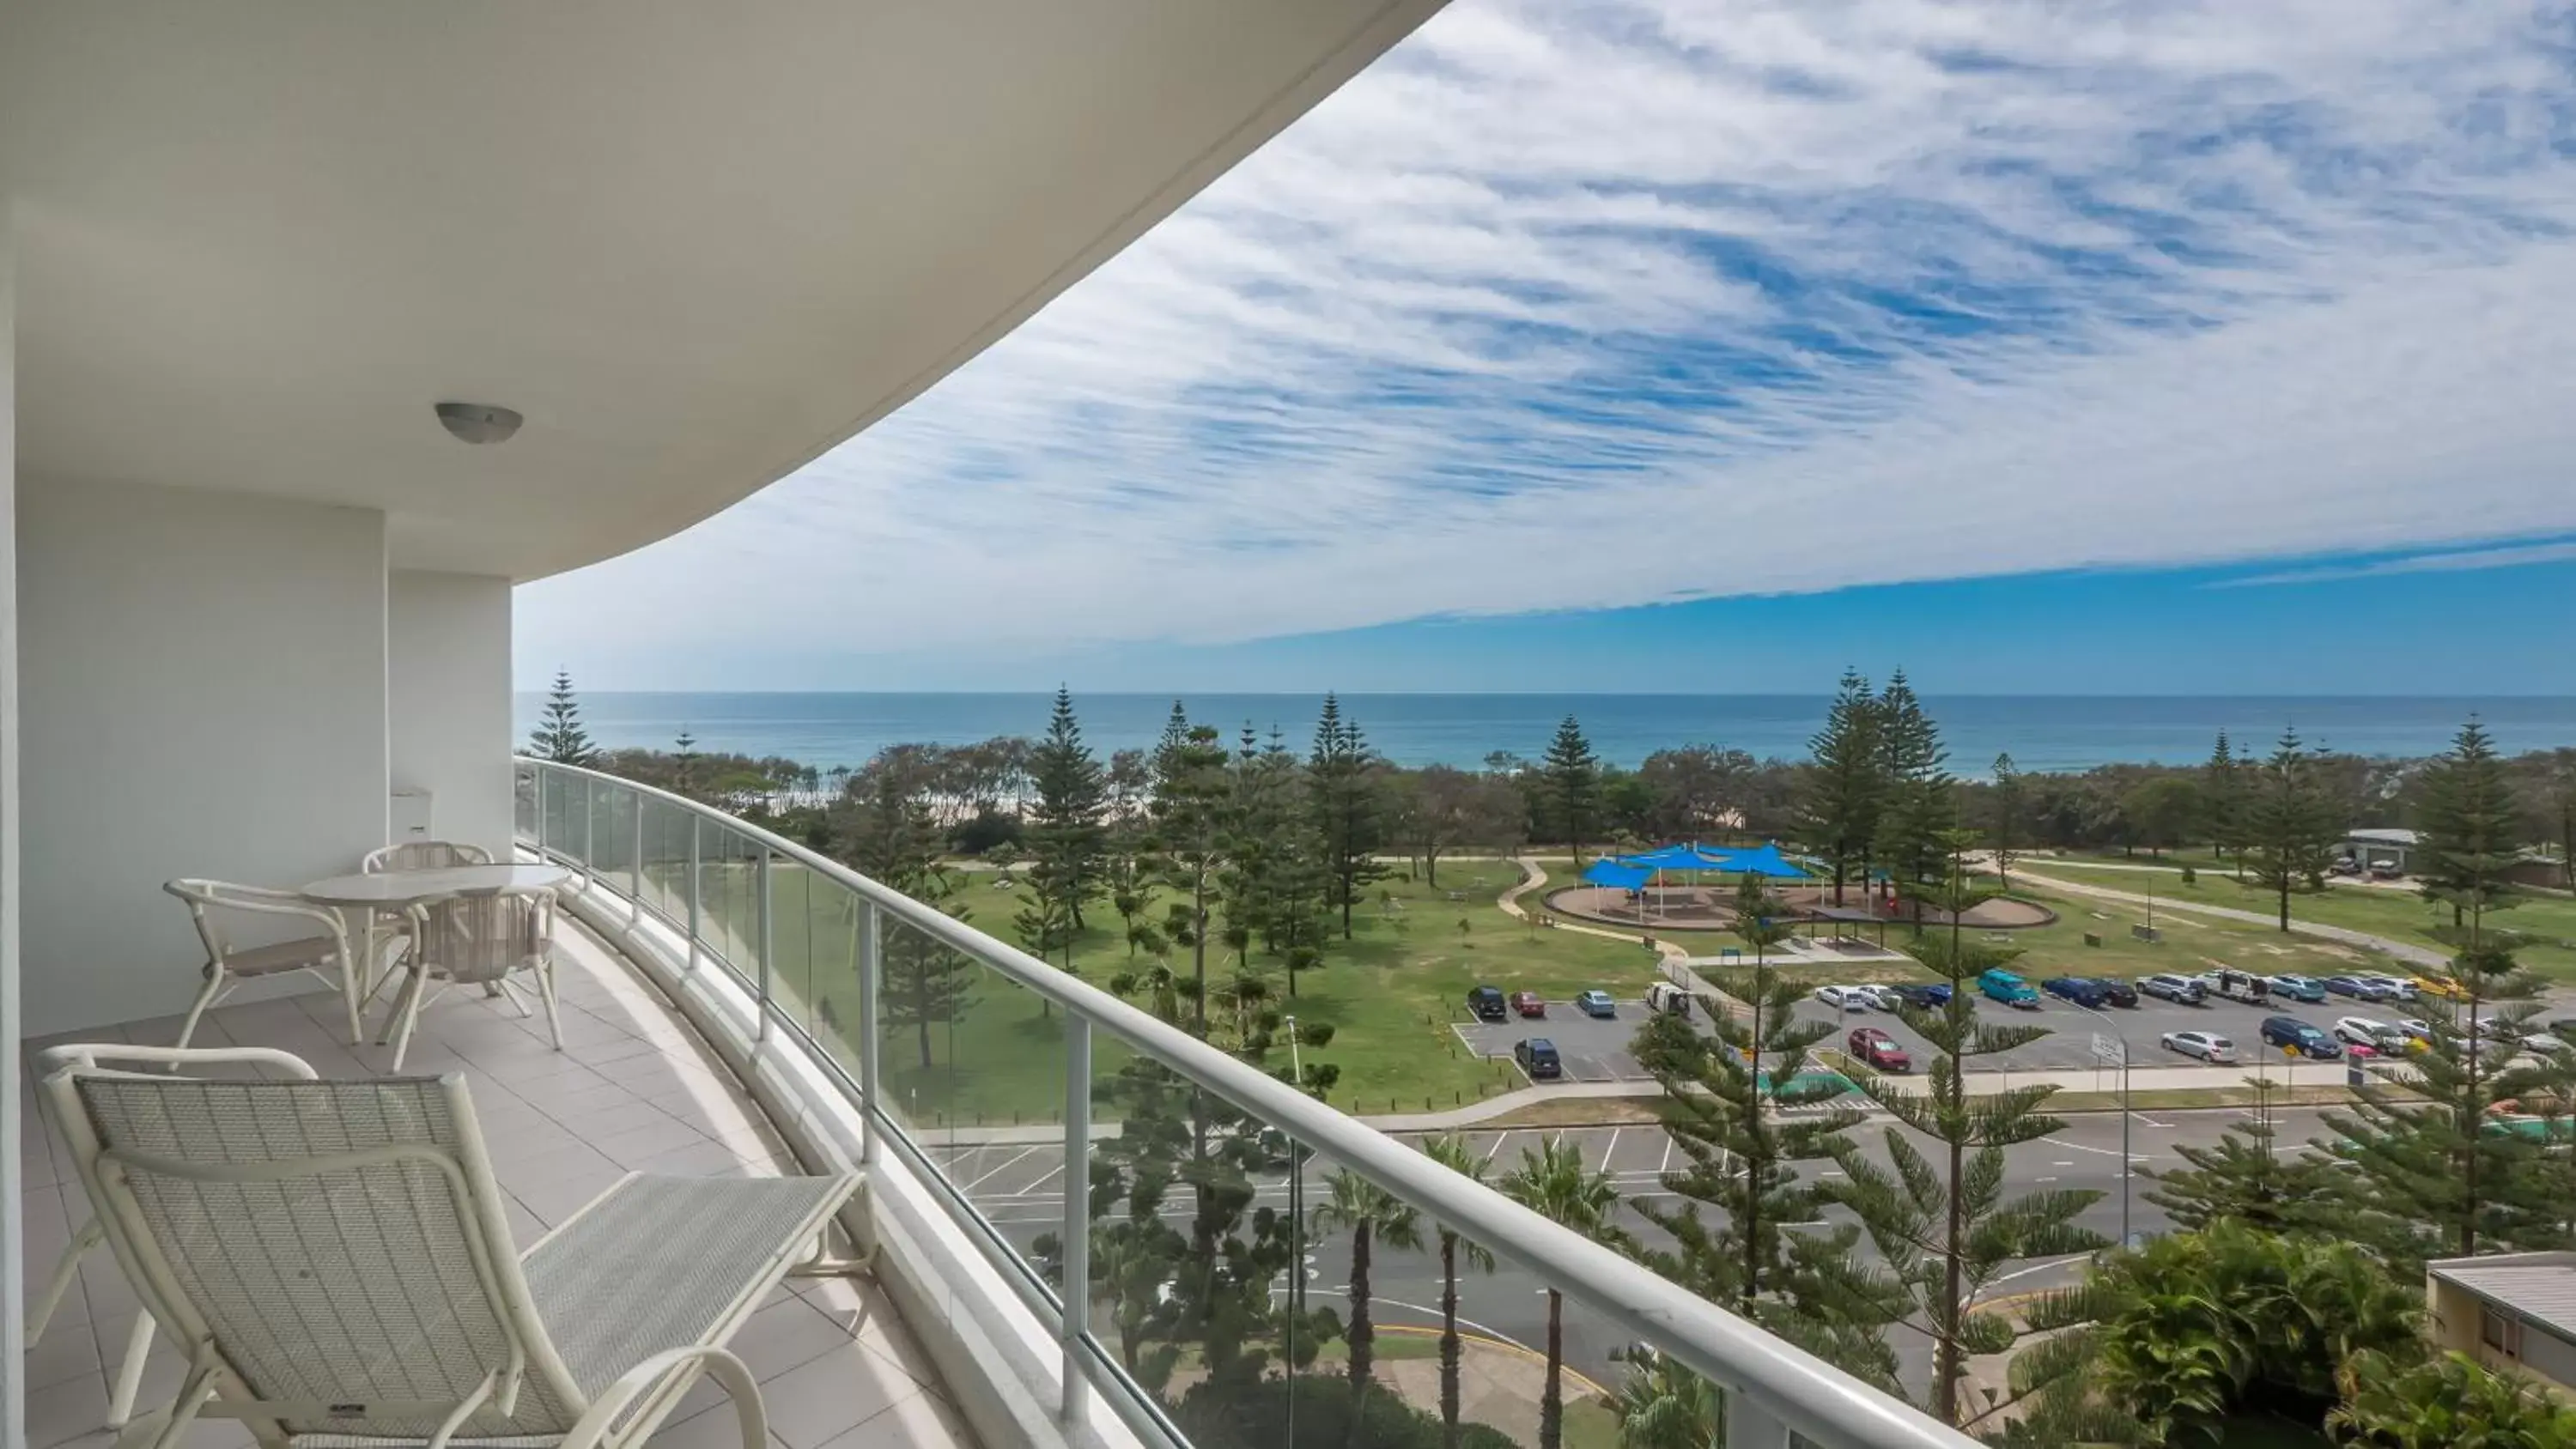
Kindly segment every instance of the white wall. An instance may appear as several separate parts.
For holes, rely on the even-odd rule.
[[[19,1040],[24,1028],[20,1005],[18,958],[19,865],[18,678],[16,654],[14,434],[14,266],[12,221],[5,187],[0,187],[0,1082],[20,1081]],[[14,1366],[22,1363],[24,1282],[23,1197],[18,1175],[23,1134],[34,1124],[24,1120],[21,1093],[0,1093],[0,1364]],[[0,1445],[15,1446],[23,1440],[24,1392],[20,1374],[0,1372]]]
[[[22,993],[30,1035],[180,1012],[194,994],[201,955],[183,907],[158,890],[172,876],[205,876],[283,887],[350,870],[386,837],[388,772],[385,518],[380,513],[203,491],[20,478],[17,518],[22,758],[32,762],[21,796],[22,838],[41,845],[22,862]]]
[[[392,787],[430,790],[437,838],[480,844],[507,860],[513,823],[511,648],[511,586],[507,579],[488,576],[397,570],[389,576],[388,599]]]

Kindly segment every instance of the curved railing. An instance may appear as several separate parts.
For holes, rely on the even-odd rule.
[[[1498,1259],[1500,1274],[1461,1281],[1459,1319],[1478,1351],[1517,1357],[1541,1332],[1547,1291],[1562,1295],[1562,1331],[1578,1412],[1606,1412],[1604,1378],[1633,1345],[1647,1345],[1726,1389],[1731,1449],[1771,1449],[1795,1437],[1819,1445],[1963,1449],[1973,1441],[1628,1260],[1122,999],[796,842],[680,796],[587,769],[521,758],[517,830],[522,841],[660,920],[689,944],[691,959],[727,971],[759,1005],[761,1033],[792,1032],[864,1113],[872,1144],[882,1137],[922,1176],[1064,1346],[1068,1413],[1083,1382],[1148,1437],[1188,1442],[1172,1416],[1176,1393],[1148,1389],[1119,1344],[1093,1323],[1092,1294],[1063,1299],[1049,1281],[1088,1281],[1091,1238],[1113,1222],[1088,1213],[1091,1158],[1110,1126],[1091,1120],[1124,1061],[1147,1058],[1228,1103],[1265,1142],[1285,1141],[1283,1181],[1250,1185],[1300,1247],[1273,1296],[1336,1293],[1316,1259],[1348,1249],[1339,1235],[1309,1234],[1308,1162],[1355,1173],[1418,1210],[1426,1244],[1442,1228]],[[1400,1294],[1422,1264],[1380,1246],[1376,1316],[1382,1334],[1419,1335],[1430,1324],[1389,1322],[1404,1312],[1429,1320],[1441,1283]],[[1536,1407],[1513,1401],[1489,1412],[1504,1435],[1531,1444]]]

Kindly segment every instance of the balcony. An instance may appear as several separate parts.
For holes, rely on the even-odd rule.
[[[860,1160],[871,1177],[854,1235],[873,1254],[871,1279],[783,1290],[740,1339],[785,1449],[892,1444],[1239,1446],[1346,1442],[1352,1228],[1316,1212],[1343,1174],[1391,1193],[1415,1229],[1372,1234],[1372,1443],[1441,1443],[1442,1231],[1458,1240],[1458,1416],[1471,1445],[1541,1445],[1547,1342],[1562,1344],[1562,1443],[1580,1449],[1619,1442],[1610,1396],[1640,1344],[1727,1388],[1727,1442],[1737,1446],[1962,1446],[1969,1441],[1565,1229],[1149,1014],[780,837],[681,798],[583,770],[519,761],[515,819],[522,850],[568,866],[564,1053],[499,1001],[456,997],[426,1014],[407,1069],[468,1076],[523,1245],[625,1171],[767,1173]],[[134,1299],[100,1256],[30,1361],[29,1445],[97,1443]],[[330,1076],[384,1071],[387,1050],[340,1044],[326,996],[220,1008],[205,1040],[290,1049]],[[54,1148],[31,1136],[26,1199],[30,1264],[47,1266],[86,1207]],[[721,1445],[732,1432],[714,1389],[702,1387],[656,1445]],[[1184,1321],[1186,1304],[1252,1305],[1254,1326],[1233,1336]],[[144,1373],[144,1405],[174,1384],[180,1364],[164,1347]],[[1177,1181],[1145,1187],[1157,1150],[1196,1157]],[[152,1019],[121,1028],[127,1040],[168,1042],[176,1022]],[[199,1425],[190,1442],[212,1449],[247,1438],[228,1425]],[[1067,1302],[1059,1284],[1088,1279],[1095,1291]]]

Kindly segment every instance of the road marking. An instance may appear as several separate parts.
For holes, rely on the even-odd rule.
[[[1670,1160],[1674,1149],[1675,1139],[1668,1133],[1665,1138],[1663,1154],[1657,1170],[1659,1174],[1670,1171]]]
[[[1497,1135],[1485,1158],[1485,1162],[1489,1165],[1494,1161],[1504,1142],[1511,1134],[1508,1130]]]
[[[2074,1165],[2073,1160],[2058,1160],[2051,1163],[2052,1166],[2059,1167],[2070,1167]]]
[[[1614,1126],[1611,1130],[1611,1134],[1602,1159],[1601,1168],[1606,1171],[1611,1169],[1611,1165],[1615,1159],[1615,1148],[1621,1134],[1621,1128]]]
[[[2123,1155],[2119,1149],[2093,1147],[2081,1143],[2052,1140],[2052,1144],[2066,1150],[2079,1150],[2102,1155],[2118,1157]],[[2137,1161],[2149,1160],[2145,1155],[2134,1155],[2130,1160]]]
[[[1819,1172],[1819,1177],[1836,1178],[1845,1176],[1844,1172],[1838,1169],[1824,1169]]]
[[[1063,1173],[1065,1164],[1060,1159],[1056,1165],[1040,1178],[1021,1189],[1013,1196],[1029,1196],[1037,1194],[1050,1182],[1056,1179]]]
[[[2034,1181],[2040,1183],[2052,1183],[2059,1180],[2058,1176],[2050,1175],[2048,1176],[2037,1176]]]
[[[1038,1151],[1038,1147],[1032,1146],[1024,1149],[1008,1158],[996,1166],[983,1172],[962,1187],[961,1192],[970,1193],[984,1182],[1030,1155]]]
[[[2164,1129],[2171,1129],[2175,1124],[2156,1120],[2141,1113],[2135,1115],[2137,1120],[2149,1126]]]

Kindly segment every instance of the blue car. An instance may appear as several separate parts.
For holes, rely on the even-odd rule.
[[[2392,999],[2393,994],[2376,982],[2354,976],[2340,975],[2323,979],[2322,986],[2330,993],[2374,1002]]]
[[[2109,1002],[2109,992],[2102,983],[2087,978],[2075,977],[2057,977],[2044,980],[2041,987],[2045,992],[2088,1009],[2099,1010]]]
[[[1978,985],[1982,994],[1992,1000],[2019,1009],[2040,1010],[2039,993],[2014,973],[1999,969],[1990,969],[1980,974]]]
[[[2321,1029],[2292,1017],[2273,1016],[2265,1018],[2260,1027],[2261,1038],[2268,1045],[2295,1050],[2310,1059],[2336,1059],[2343,1055],[2342,1045]]]
[[[1614,1018],[1617,1014],[1616,1002],[1605,990],[1592,989],[1578,993],[1574,1003],[1587,1016],[1599,1018]]]
[[[1952,988],[1946,984],[1915,984],[1896,988],[1898,995],[1906,1004],[1921,1010],[1937,1010],[1947,1005],[1952,995]]]
[[[2324,983],[2312,977],[2291,974],[2268,977],[2267,984],[2273,993],[2288,999],[2312,1004],[2326,1002],[2329,993]]]

